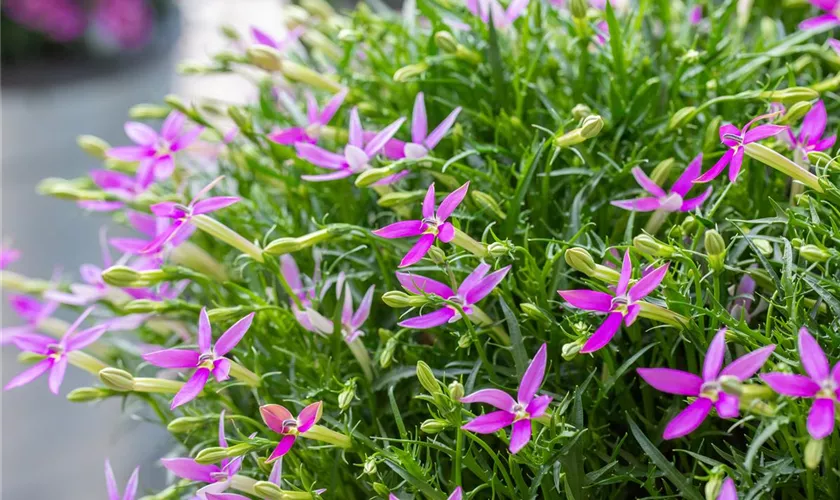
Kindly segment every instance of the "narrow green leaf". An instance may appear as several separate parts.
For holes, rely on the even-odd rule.
[[[671,462],[667,460],[657,447],[653,445],[631,417],[627,414],[627,418],[632,434],[644,452],[651,461],[676,487],[683,497],[693,500],[703,500],[703,496],[694,488],[684,475],[681,474]]]

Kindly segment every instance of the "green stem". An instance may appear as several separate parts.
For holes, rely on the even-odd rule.
[[[265,261],[260,249],[236,232],[220,222],[206,215],[194,215],[191,219],[193,225],[197,228],[226,243],[252,258],[256,261],[261,263]]]
[[[477,241],[459,229],[455,227],[455,235],[451,243],[471,253],[477,257],[482,258],[486,256],[487,250],[485,245]]]
[[[306,438],[324,442],[343,448],[348,449],[352,447],[352,442],[350,437],[316,424],[311,427],[307,432],[301,434],[301,436]]]
[[[253,372],[239,364],[233,361],[230,361],[231,364],[230,375],[252,387],[259,387],[261,383],[260,377]]]

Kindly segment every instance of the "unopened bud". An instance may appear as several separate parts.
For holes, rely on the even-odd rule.
[[[253,130],[251,116],[246,109],[235,106],[230,106],[227,110],[227,114],[239,129],[247,132]]]
[[[732,395],[739,396],[742,394],[744,385],[742,383],[737,377],[724,375],[719,378],[720,383],[725,392]]]
[[[433,246],[428,249],[427,255],[435,264],[439,265],[443,265],[446,261],[446,254],[444,250],[437,246]]]
[[[338,405],[340,410],[344,411],[348,409],[352,403],[356,396],[356,389],[355,382],[350,383],[346,383],[344,389],[339,393],[338,400]]]
[[[659,163],[653,170],[650,175],[651,180],[653,180],[656,184],[661,185],[665,183],[669,176],[671,170],[675,162],[673,158],[667,158]]]
[[[498,258],[502,257],[511,253],[513,249],[509,242],[493,242],[487,246],[487,253],[490,257],[494,258]]]
[[[328,20],[336,15],[335,11],[329,3],[324,0],[301,0],[300,5],[308,12],[315,16],[319,17],[324,20]]]
[[[787,105],[803,101],[809,101],[819,98],[819,92],[813,89],[806,87],[791,87],[786,89],[771,91],[765,91],[759,94],[759,98],[768,100],[780,102]]]
[[[107,142],[100,138],[92,135],[82,135],[77,137],[77,144],[83,151],[96,158],[101,159],[105,159],[107,150],[111,148]]]
[[[722,117],[716,116],[710,120],[706,128],[704,136],[703,149],[705,150],[709,150],[717,147],[720,142],[720,135],[719,130],[722,123]]]
[[[802,247],[804,245],[804,241],[800,238],[792,238],[790,241],[792,247],[797,249]]]
[[[403,83],[423,74],[428,70],[429,66],[427,63],[423,62],[405,66],[399,69],[394,73],[393,78],[394,82]]]
[[[800,255],[807,261],[813,263],[821,263],[831,259],[831,254],[825,250],[812,244],[807,244],[802,246],[799,250]]]
[[[434,41],[437,46],[442,52],[449,53],[455,53],[458,49],[458,43],[454,36],[450,32],[446,31],[439,31],[434,34]]]
[[[820,166],[824,166],[836,170],[840,170],[840,162],[836,160],[831,156],[821,151],[812,151],[807,154],[807,157],[810,164]]]
[[[376,461],[374,457],[368,457],[364,463],[363,469],[363,473],[368,475],[372,475],[376,474],[377,470],[377,466]]]
[[[674,113],[669,120],[668,129],[670,132],[681,128],[694,118],[697,113],[697,108],[693,106],[689,106],[681,109]]]
[[[582,20],[586,18],[588,7],[588,2],[585,0],[571,0],[570,5],[570,9],[572,16],[576,19]]]
[[[379,363],[382,368],[388,368],[393,361],[393,355],[397,346],[397,341],[395,338],[391,338],[386,341],[385,346],[382,351],[379,358]]]
[[[575,342],[564,344],[561,349],[561,356],[565,360],[569,361],[578,355],[581,349],[583,344],[579,341],[575,341]]]
[[[354,43],[358,42],[362,40],[362,35],[359,31],[352,29],[343,29],[339,31],[337,36],[339,41],[349,43]]]
[[[706,500],[717,500],[718,498],[719,492],[722,486],[724,478],[724,474],[714,474],[710,479],[705,485],[704,490]]]
[[[428,419],[422,422],[420,427],[421,431],[427,434],[435,434],[445,430],[448,425],[446,421],[441,420],[437,419]]]
[[[706,231],[704,238],[706,252],[708,257],[710,266],[716,271],[719,272],[723,269],[726,255],[726,244],[721,235],[716,230],[712,229]]]
[[[207,419],[203,417],[181,417],[171,420],[167,426],[168,431],[175,434],[191,432],[207,425]]]
[[[480,208],[490,210],[499,217],[503,219],[507,216],[495,198],[488,194],[477,190],[474,190],[469,193],[472,199]]]
[[[199,451],[195,458],[195,462],[202,465],[207,465],[217,463],[229,457],[227,448],[219,447],[211,447]]]
[[[169,94],[164,97],[164,102],[174,109],[188,115],[190,112],[189,106],[185,103],[181,97],[174,94]]]
[[[418,190],[419,191],[411,191],[407,192],[403,191],[397,191],[384,194],[377,201],[378,205],[384,208],[391,208],[408,204],[412,204],[423,198],[426,192]]]
[[[261,498],[273,500],[284,500],[285,492],[278,485],[268,481],[257,481],[253,487],[255,493]]]
[[[229,39],[229,40],[236,41],[240,39],[239,33],[234,26],[226,24],[220,27],[220,31],[222,35]]]
[[[235,307],[217,308],[207,310],[208,317],[212,323],[219,321],[227,321],[241,318],[245,313],[240,305]]]
[[[373,488],[377,494],[382,496],[384,497],[389,495],[390,493],[390,489],[384,484],[378,482],[374,482],[376,483],[373,483]]]
[[[811,101],[800,101],[790,106],[778,122],[780,125],[791,125],[797,122],[809,112],[812,106]]]
[[[774,46],[778,36],[779,30],[777,24],[777,20],[766,16],[763,16],[760,22],[760,38],[764,47]],[[749,11],[753,9],[746,9],[746,12],[739,7],[739,27],[742,29],[748,22]]]
[[[283,58],[281,53],[272,47],[260,44],[251,46],[247,49],[246,53],[250,62],[255,66],[266,71],[273,72],[280,71],[283,66]]]
[[[572,116],[578,120],[582,120],[591,115],[592,111],[590,107],[585,104],[576,104],[572,109]]]
[[[394,167],[389,166],[387,167],[373,168],[364,171],[356,177],[354,184],[358,187],[368,187],[377,182],[399,172],[399,169],[394,169]]]
[[[599,115],[589,115],[584,119],[580,129],[581,136],[585,139],[593,138],[600,133],[604,125],[603,118]]]
[[[817,468],[822,460],[824,444],[823,440],[818,440],[810,439],[806,445],[804,453],[804,462],[807,468],[812,470]]]
[[[633,245],[635,249],[642,253],[653,256],[662,257],[670,257],[675,251],[674,247],[662,243],[650,236],[645,234],[640,234],[633,239]]]
[[[170,110],[168,107],[160,105],[150,104],[138,104],[133,106],[129,110],[129,117],[138,120],[143,120],[164,119],[169,114]]]
[[[465,390],[463,386],[460,382],[456,380],[449,384],[448,389],[450,397],[453,401],[461,401],[459,400],[465,396]]]
[[[418,361],[416,368],[416,374],[420,383],[426,390],[430,394],[434,396],[435,395],[443,394],[439,383],[435,377],[429,365],[422,361]]]
[[[160,312],[165,310],[166,306],[163,302],[149,299],[137,299],[126,303],[122,307],[124,312],[130,314],[136,314],[156,312]]]
[[[461,349],[466,349],[468,348],[472,345],[473,341],[471,336],[467,334],[466,334],[459,336],[458,343],[458,347]]]
[[[740,384],[740,390],[739,394],[742,400],[767,399],[773,396],[774,394],[773,390],[769,387],[765,385],[755,384],[742,384]]]
[[[594,260],[589,252],[583,248],[576,247],[570,248],[565,251],[564,258],[567,264],[574,269],[587,275],[592,275],[596,270]]]
[[[697,219],[693,216],[689,215],[683,221],[680,226],[685,233],[691,233],[697,229],[698,223]]]
[[[134,388],[134,377],[127,371],[111,367],[107,367],[99,371],[98,376],[101,382],[107,387],[113,390],[124,392],[132,391]]]
[[[753,242],[755,246],[761,254],[765,256],[769,256],[773,254],[773,249],[771,244],[768,240],[755,238]]]
[[[390,291],[383,294],[382,301],[387,305],[394,308],[398,308],[411,307],[411,301],[410,303],[411,296],[404,292],[398,291]]]
[[[120,287],[128,287],[135,286],[142,278],[142,274],[138,271],[126,266],[112,266],[102,272],[102,278],[104,282],[110,285]]]
[[[93,387],[83,387],[72,390],[67,396],[67,400],[71,402],[75,402],[79,403],[97,401],[104,399],[112,395],[111,391],[105,388]]]
[[[526,316],[537,321],[544,322],[550,322],[551,320],[539,307],[532,303],[528,302],[520,303],[520,309]]]
[[[225,452],[225,458],[230,458],[239,457],[244,455],[255,449],[255,445],[251,443],[247,442],[243,442],[235,445],[224,448]],[[320,418],[320,415],[317,417]]]
[[[304,248],[297,238],[283,237],[274,240],[267,245],[264,250],[267,253],[271,255],[281,255],[296,252]]]

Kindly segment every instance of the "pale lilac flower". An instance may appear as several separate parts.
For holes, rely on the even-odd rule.
[[[145,354],[142,358],[156,367],[175,369],[184,369],[195,368],[193,375],[175,396],[171,404],[171,410],[192,400],[202,391],[212,373],[218,383],[228,379],[231,366],[231,361],[225,357],[239,342],[247,332],[254,318],[254,313],[250,313],[230,327],[218,340],[214,345],[212,341],[212,331],[206,308],[202,308],[199,319],[198,330],[198,350],[174,349],[167,349]]]
[[[820,440],[830,435],[834,429],[835,421],[835,404],[840,396],[840,361],[831,369],[824,352],[817,342],[809,333],[806,328],[802,327],[799,333],[798,346],[801,363],[808,376],[774,372],[761,375],[762,380],[766,383],[777,393],[791,397],[815,398],[810,410],[807,420],[807,430],[813,439]]]
[[[472,306],[480,301],[492,292],[504,278],[512,266],[507,266],[489,274],[490,265],[482,262],[473,271],[461,284],[456,292],[446,285],[435,280],[421,276],[397,272],[396,276],[398,280],[407,291],[417,294],[430,294],[460,305],[466,315],[470,316],[474,312]],[[461,313],[453,306],[448,304],[440,309],[400,322],[399,326],[407,328],[425,329],[432,328],[447,323],[453,323],[461,319]]]
[[[519,386],[516,400],[506,393],[497,389],[483,389],[461,398],[460,403],[484,403],[494,406],[499,411],[490,412],[475,418],[463,426],[462,429],[481,434],[489,434],[494,433],[507,426],[512,425],[509,448],[510,452],[515,454],[523,448],[530,440],[532,431],[531,420],[543,416],[552,400],[548,395],[536,396],[545,376],[547,345],[543,344],[531,362],[523,376]]]
[[[763,301],[754,307],[756,283],[754,279],[746,272],[739,282],[729,309],[730,315],[737,320],[743,319],[748,323],[757,314],[766,309],[767,305]],[[755,264],[750,268],[756,268]]]
[[[180,478],[209,484],[199,490],[197,496],[201,499],[211,500],[215,499],[222,500],[249,500],[245,497],[237,494],[224,493],[230,486],[231,478],[239,472],[244,457],[240,457],[222,459],[219,465],[211,464],[198,464],[194,459],[186,457],[180,458],[169,458],[161,459],[162,466]],[[224,409],[220,414],[218,429],[219,447],[228,448],[224,429],[225,415]]]
[[[11,307],[20,318],[24,320],[25,325],[9,327],[0,327],[0,345],[5,345],[13,342],[15,338],[21,335],[31,333],[35,333],[43,321],[51,316],[54,311],[58,308],[59,303],[55,301],[50,301],[42,302],[32,297],[16,294],[9,297],[9,303]]]
[[[265,462],[269,464],[288,453],[299,435],[307,432],[320,420],[322,412],[322,402],[316,402],[305,407],[296,418],[285,407],[275,404],[264,405],[259,408],[265,424],[273,431],[283,436],[275,449]]]
[[[106,485],[108,496],[108,500],[135,500],[138,486],[139,474],[139,467],[135,468],[126,485],[124,493],[121,497],[119,491],[110,462],[106,459],[105,464],[105,469]]]
[[[446,244],[450,242],[455,238],[455,227],[447,220],[464,199],[469,187],[469,181],[445,197],[441,203],[436,209],[435,187],[434,183],[429,187],[422,206],[422,219],[397,222],[372,232],[377,236],[388,239],[392,239],[419,236],[419,240],[409,251],[400,262],[399,267],[405,267],[413,264],[421,260],[432,246],[437,239]]]
[[[734,482],[732,478],[727,477],[724,481],[718,494],[717,500],[738,500],[737,490]]]
[[[628,328],[636,319],[640,310],[638,303],[657,288],[666,275],[669,264],[660,266],[641,278],[634,285],[629,286],[632,273],[632,263],[628,249],[625,253],[618,283],[613,294],[589,290],[572,290],[558,291],[561,297],[574,307],[586,310],[607,313],[607,318],[582,347],[580,353],[590,353],[598,350],[608,344],[618,331],[621,325],[622,318]]]
[[[830,149],[834,146],[836,139],[836,135],[832,135],[827,137],[823,137],[827,124],[827,114],[823,100],[818,100],[805,116],[803,119],[799,134],[795,135],[791,127],[786,127],[786,138],[791,149],[800,152],[804,158],[807,158],[807,153],[815,151],[822,151]]]
[[[784,126],[769,124],[760,125],[750,130],[752,126],[756,121],[777,115],[777,112],[759,116],[750,121],[740,130],[732,124],[726,124],[720,127],[719,132],[721,142],[729,148],[720,160],[708,171],[693,181],[703,183],[713,181],[729,164],[729,180],[734,183],[741,169],[745,152],[744,146],[777,135],[785,130]]]
[[[282,52],[291,44],[298,40],[303,34],[304,34],[306,27],[301,25],[291,30],[280,40],[277,39],[265,32],[253,26],[250,29],[253,40],[256,45],[265,45]]]
[[[840,55],[840,40],[834,39],[833,38],[828,40],[828,42],[830,46],[839,57]]]
[[[77,202],[80,207],[93,211],[113,211],[125,207],[126,203],[134,200],[148,189],[153,180],[152,169],[144,170],[138,169],[137,175],[133,177],[127,174],[111,170],[95,169],[90,172],[91,180],[106,193],[118,197],[120,201],[107,201],[85,200]],[[146,178],[140,178],[141,173]]]
[[[234,204],[240,201],[239,197],[226,196],[212,197],[202,200],[201,198],[211,190],[224,177],[218,177],[199,191],[187,206],[172,202],[163,202],[152,205],[150,209],[155,215],[172,219],[173,223],[142,250],[144,254],[160,252],[166,245],[179,236],[181,232],[186,230],[190,227],[192,217],[213,212]]]
[[[320,167],[334,171],[332,173],[315,175],[304,175],[300,178],[309,181],[327,181],[345,178],[355,174],[361,173],[370,168],[370,164],[376,156],[393,137],[399,129],[406,118],[400,118],[379,132],[369,141],[365,141],[364,134],[357,108],[351,109],[351,115],[349,127],[349,140],[342,154],[333,153],[308,142],[299,142],[295,144],[297,153],[300,158]]]
[[[703,19],[703,8],[702,4],[697,4],[690,9],[688,19],[690,24],[697,25],[701,23]]]
[[[499,29],[503,29],[509,26],[524,13],[528,6],[530,0],[512,0],[506,10],[502,7],[498,0],[466,0],[466,8],[473,14],[477,16],[487,25],[490,21],[491,13],[495,28]]]
[[[421,91],[416,97],[412,115],[411,134],[412,140],[404,145],[403,153],[405,157],[416,159],[425,157],[439,143],[454,124],[462,108],[457,106],[430,134],[428,131],[428,123],[424,99],[424,95]]]
[[[16,22],[33,30],[41,32],[58,42],[70,42],[80,37],[84,34],[87,22],[85,10],[79,3],[72,0],[7,0],[3,2],[4,12]]]
[[[667,368],[638,368],[637,373],[649,384],[662,392],[696,398],[691,404],[668,423],[663,433],[663,439],[673,439],[687,435],[701,425],[714,405],[719,416],[726,419],[735,418],[739,415],[739,397],[723,391],[722,382],[729,377],[742,382],[755,375],[775,349],[775,345],[769,345],[738,358],[721,370],[726,349],[725,342],[726,328],[722,328],[716,335],[708,347],[703,367],[702,377],[684,371]]]
[[[175,166],[174,154],[187,147],[195,141],[202,131],[204,127],[194,127],[185,131],[186,117],[178,111],[172,111],[165,120],[159,134],[147,125],[139,122],[127,122],[124,127],[127,136],[135,142],[136,146],[126,146],[111,148],[106,152],[109,157],[124,161],[139,162],[137,175],[138,179],[146,179],[152,177],[161,180],[168,178],[173,173]]]
[[[594,38],[597,45],[603,46],[608,42],[609,38],[609,30],[608,23],[602,20],[597,23],[595,27],[595,33]]]
[[[125,213],[128,222],[134,229],[148,237],[147,239],[130,237],[111,238],[107,241],[115,248],[127,254],[134,255],[142,255],[155,262],[159,266],[169,252],[183,243],[195,232],[196,228],[190,225],[185,226],[167,241],[154,253],[145,252],[147,248],[159,237],[168,233],[175,222],[167,217],[159,217],[134,211],[130,211]]]
[[[809,30],[816,29],[828,26],[840,26],[840,0],[807,0],[814,6],[826,12],[825,14],[807,19],[799,24],[799,28],[803,30]]]
[[[643,212],[658,210],[669,212],[690,212],[702,205],[711,193],[712,189],[708,188],[703,194],[695,198],[685,199],[686,194],[693,186],[693,181],[700,174],[702,165],[702,153],[691,162],[683,173],[672,186],[668,193],[647,176],[641,168],[633,167],[632,173],[637,183],[646,191],[653,196],[630,200],[619,200],[610,202],[614,206],[628,210]]]
[[[305,310],[311,308],[316,297],[315,293],[315,289],[320,281],[320,269],[318,263],[316,262],[313,275],[311,279],[312,287],[306,287],[303,282],[301,274],[297,265],[292,256],[288,254],[285,254],[280,257],[281,265],[280,272],[291,288],[293,293],[297,296],[303,309],[299,308],[294,300],[290,300],[290,307],[298,323],[305,329],[311,332],[317,332]]]
[[[20,258],[21,254],[19,250],[9,247],[3,244],[0,244],[0,270],[5,269]]]
[[[344,284],[344,301],[342,309],[340,329],[342,336],[347,343],[351,343],[364,334],[361,328],[369,316],[372,304],[374,289],[373,284],[369,287],[355,312],[353,309],[353,301],[349,284]],[[334,331],[334,323],[313,309],[307,308],[305,313],[315,332],[325,335],[331,335]]]
[[[60,340],[34,333],[19,335],[14,340],[15,345],[21,350],[45,356],[45,358],[16,376],[5,385],[4,391],[27,384],[49,370],[48,385],[51,392],[57,395],[68,364],[68,354],[73,351],[81,350],[99,339],[107,331],[107,326],[101,325],[77,332],[77,329],[94,308],[92,307],[84,311],[67,330]]]
[[[458,485],[453,491],[451,495],[446,500],[462,500],[463,496],[463,492],[462,488]],[[397,496],[390,492],[389,496],[389,500],[401,500]]]
[[[302,143],[317,144],[322,128],[330,122],[342,104],[348,94],[349,90],[345,88],[333,96],[321,111],[314,95],[310,92],[306,92],[307,108],[307,114],[308,124],[304,127],[293,127],[275,130],[267,135],[268,139],[279,144],[290,145],[301,142]]]
[[[137,49],[145,45],[149,40],[153,32],[154,12],[147,0],[96,0],[95,9],[92,16],[96,26],[102,30],[108,38],[113,40],[121,47],[127,49]]]

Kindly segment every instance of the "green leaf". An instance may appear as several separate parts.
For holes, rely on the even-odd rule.
[[[526,351],[518,322],[516,317],[507,304],[504,298],[500,298],[500,303],[507,323],[511,344],[511,349],[514,360],[517,376],[517,378],[521,378],[527,369],[529,359]]]
[[[605,7],[606,17],[608,25],[610,40],[609,40],[613,58],[613,66],[616,73],[611,80],[615,82],[626,83],[626,76],[624,56],[622,34],[620,26],[610,1],[607,1]]]
[[[631,417],[627,414],[627,420],[629,424],[632,434],[642,449],[645,454],[656,467],[675,485],[682,496],[692,500],[703,500],[703,497],[691,484],[676,468],[672,463],[665,458],[656,446],[651,443],[642,431]]]

